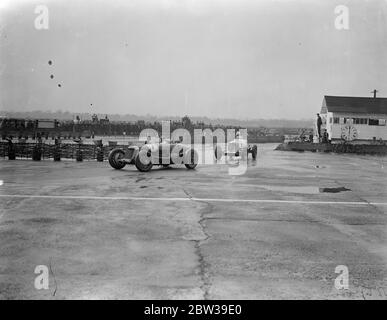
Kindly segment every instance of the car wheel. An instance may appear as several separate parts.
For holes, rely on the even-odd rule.
[[[135,165],[137,169],[141,172],[146,172],[150,171],[153,165],[152,162],[150,162],[147,164],[143,164],[140,158],[140,154],[139,153],[136,157],[135,161]]]
[[[222,154],[222,148],[219,146],[215,146],[214,155],[215,155],[215,159],[217,160],[221,160]]]
[[[189,159],[189,163],[185,163],[186,168],[189,169],[193,169],[197,166],[198,162],[198,155],[196,151],[192,149],[187,152],[186,158]]]
[[[115,169],[119,170],[120,169],[124,168],[126,164],[124,163],[126,162],[120,161],[120,160],[124,158],[125,152],[121,149],[113,149],[109,154],[108,160],[110,165]]]
[[[257,151],[258,153],[257,147],[255,144],[252,148],[252,156],[253,160],[256,160],[257,156]]]

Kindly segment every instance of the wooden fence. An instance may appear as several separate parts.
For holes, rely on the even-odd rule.
[[[82,154],[82,160],[96,160],[99,152],[102,151],[104,160],[106,160],[110,151],[114,148],[119,147],[128,147],[123,145],[109,146],[110,145],[99,146],[88,144],[61,144],[57,145],[40,143],[41,144],[31,143],[24,143],[16,142],[11,145],[7,142],[0,142],[0,157],[7,158],[12,151],[13,151],[16,158],[23,159],[33,159],[34,149],[39,151],[41,155],[41,159],[53,159],[55,154],[59,154],[61,159],[77,159],[78,154]]]

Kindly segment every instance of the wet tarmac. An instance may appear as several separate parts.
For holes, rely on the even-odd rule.
[[[228,165],[200,165],[193,172],[182,167],[156,168],[147,173],[141,173],[129,165],[120,171],[112,169],[107,162],[44,161],[34,162],[30,160],[0,161],[0,299],[239,299],[387,299],[387,157],[273,151],[275,145],[259,145],[258,161],[249,160],[245,175],[228,175]],[[49,289],[37,290],[34,285],[36,265],[46,265],[49,269]],[[349,274],[349,289],[335,289],[336,269],[339,265],[347,266]]]

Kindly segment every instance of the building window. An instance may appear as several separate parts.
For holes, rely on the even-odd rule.
[[[339,124],[340,122],[340,118],[338,117],[334,117],[333,120],[334,125],[335,124]]]
[[[378,126],[379,124],[379,120],[377,119],[369,119],[369,125],[372,126]]]
[[[379,119],[379,126],[385,126],[386,124],[386,119]]]

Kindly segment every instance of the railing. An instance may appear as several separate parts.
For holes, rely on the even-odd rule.
[[[38,151],[41,155],[41,159],[53,159],[55,154],[59,154],[62,159],[77,159],[80,153],[83,160],[96,160],[99,152],[103,152],[103,158],[107,159],[109,152],[116,147],[126,147],[123,145],[108,145],[100,146],[89,144],[70,144],[62,143],[58,145],[41,143],[29,143],[17,142],[10,144],[4,141],[0,143],[0,157],[6,158],[13,150],[16,158],[25,159],[33,158],[34,151]]]

